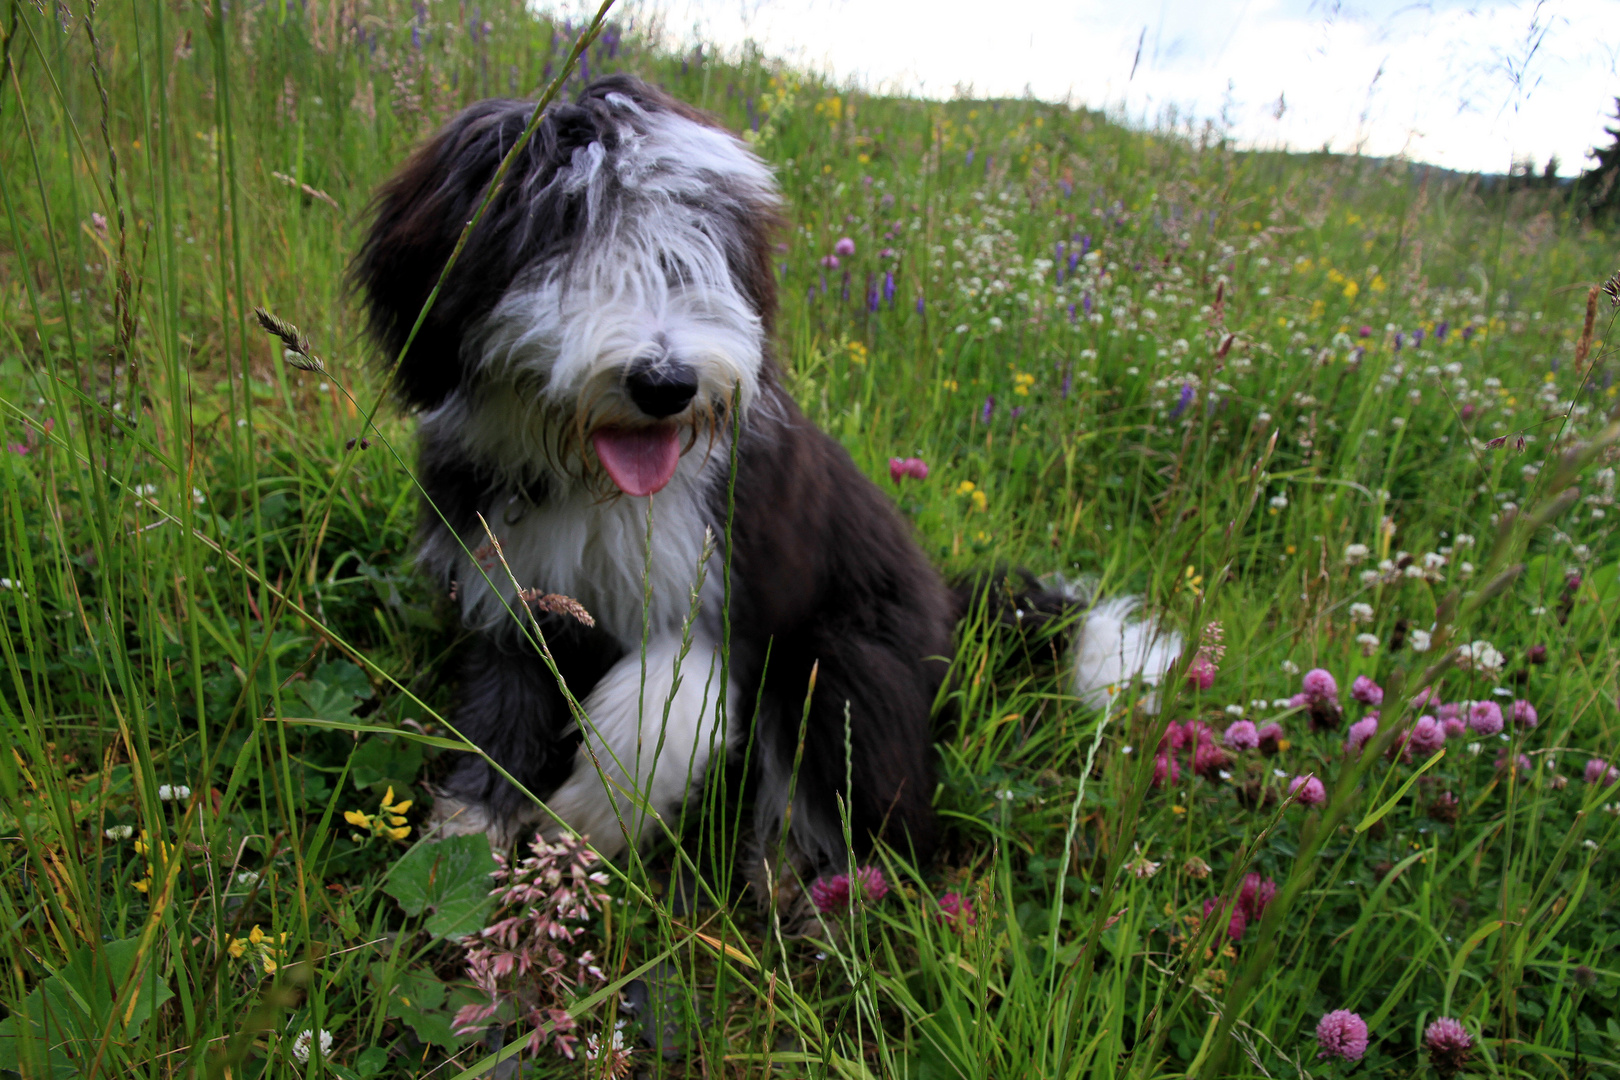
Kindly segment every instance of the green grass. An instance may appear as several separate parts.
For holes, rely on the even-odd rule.
[[[668,848],[617,869],[578,941],[603,968],[572,1000],[581,1035],[613,1030],[620,986],[650,963],[671,964],[687,989],[686,1057],[673,1065],[637,1050],[636,1067],[690,1076],[1328,1076],[1313,1035],[1325,1011],[1353,1008],[1373,1029],[1358,1075],[1429,1076],[1420,1033],[1438,1015],[1461,1018],[1478,1043],[1469,1075],[1570,1077],[1620,1074],[1618,792],[1582,780],[1587,758],[1617,755],[1615,427],[1605,299],[1586,361],[1576,362],[1589,288],[1614,269],[1609,237],[1582,229],[1555,196],[1358,158],[1235,152],[1216,130],[1130,132],[1100,114],[1028,101],[919,102],[853,94],[761,59],[672,54],[629,25],[589,50],[590,72],[637,72],[755,136],[787,195],[778,353],[797,399],[896,500],[947,573],[1010,562],[1141,593],[1191,640],[1219,621],[1227,650],[1209,690],[1175,679],[1159,713],[1087,710],[1012,642],[970,624],[957,644],[954,725],[939,744],[945,855],[928,867],[885,855],[889,897],[821,921],[790,880],[769,897],[748,888],[729,826],[687,845],[714,872],[716,902],[683,915],[661,899]],[[9,752],[0,756],[0,1070],[31,1076],[454,1076],[490,1059],[496,1044],[452,1033],[454,1010],[477,1001],[456,937],[489,918],[483,851],[418,844],[430,781],[446,767],[456,621],[408,558],[415,507],[409,418],[377,404],[384,390],[341,284],[371,190],[438,121],[480,96],[533,93],[561,70],[571,39],[514,3],[136,3],[87,10],[8,5],[0,124],[0,705]],[[1541,719],[1500,739],[1453,738],[1435,763],[1346,758],[1343,739],[1281,705],[1319,665],[1347,689],[1363,673],[1384,685],[1386,717],[1430,681],[1446,700],[1527,698]],[[1286,749],[1154,786],[1151,753],[1169,720],[1228,725],[1230,708],[1284,725]],[[1278,897],[1233,946],[1204,906],[1253,871],[1278,883]],[[253,322],[259,304],[304,328],[328,373],[291,369]],[[411,801],[408,836],[365,835],[344,813],[374,813],[388,791]],[[1500,678],[1445,665],[1451,646],[1483,639],[1508,658]],[[1448,554],[1431,578],[1361,573],[1402,552]],[[1311,771],[1327,781],[1323,807],[1285,806],[1286,778]],[[331,1056],[295,1060],[295,1035],[331,1031]],[[602,1075],[543,1048],[537,1075]],[[926,459],[928,479],[889,480],[893,456]],[[938,918],[945,892],[970,898],[974,921]],[[857,247],[836,271],[818,265],[843,235]],[[1431,811],[1446,791],[1461,811],[1449,824]],[[1528,754],[1527,773],[1498,768],[1500,754]]]

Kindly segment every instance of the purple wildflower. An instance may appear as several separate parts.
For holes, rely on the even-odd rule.
[[[1397,353],[1401,351],[1404,343],[1404,334],[1398,331],[1394,336],[1393,342],[1394,350]]]
[[[1177,760],[1171,753],[1161,753],[1155,756],[1154,763],[1153,782],[1154,786],[1161,786],[1168,782],[1172,784],[1179,782],[1180,768]]]
[[[840,265],[840,260],[837,255],[831,254],[822,257],[819,261],[820,266],[829,269],[837,269]]]
[[[1335,679],[1326,669],[1318,668],[1309,671],[1303,676],[1302,690],[1309,700],[1318,700],[1333,699],[1337,697],[1338,689]]]
[[[1473,1043],[1472,1038],[1466,1029],[1457,1019],[1441,1016],[1425,1028],[1423,1039],[1431,1064],[1442,1077],[1449,1078],[1461,1071],[1468,1063]]]
[[[856,252],[855,244],[852,238],[846,236],[837,240],[834,245],[834,254],[841,256],[851,256]]]
[[[1620,781],[1620,768],[1612,766],[1604,759],[1594,757],[1589,760],[1584,769],[1584,779],[1589,784],[1606,787],[1611,786]]]
[[[920,316],[925,314],[925,297],[919,296],[916,301],[916,313]]]
[[[992,395],[986,397],[985,401],[981,409],[980,418],[980,423],[988,423],[992,417],[995,405],[995,397]]]
[[[892,271],[886,271],[884,276],[883,291],[883,300],[891,306],[893,306],[896,289],[894,277]]]
[[[1093,301],[1090,293],[1085,293],[1082,298],[1082,308],[1085,314],[1089,317],[1093,309]]]
[[[1368,676],[1360,675],[1354,680],[1351,690],[1351,695],[1355,700],[1375,707],[1381,705],[1384,695],[1383,689]]]
[[[1411,753],[1425,759],[1437,752],[1446,742],[1446,734],[1441,724],[1432,716],[1424,715],[1416,721],[1407,739],[1407,745]]]
[[[1239,719],[1227,727],[1223,737],[1226,746],[1235,751],[1244,751],[1256,749],[1259,744],[1259,737],[1257,727],[1252,721]]]
[[[847,874],[841,874],[828,878],[819,878],[812,883],[810,891],[812,900],[819,911],[824,914],[834,914],[848,907],[852,899],[862,899],[872,903],[880,901],[890,890],[879,868],[872,866],[863,866],[858,869],[853,879]]]
[[[1373,328],[1369,325],[1364,324],[1358,328],[1358,337],[1363,339],[1368,338],[1373,334]]]
[[[1355,754],[1359,752],[1363,747],[1376,733],[1379,721],[1378,714],[1372,714],[1351,725],[1345,747],[1347,753]]]
[[[928,477],[928,466],[922,459],[891,457],[889,461],[889,470],[892,481],[898,484],[903,478],[910,477],[921,480]]]
[[[1184,412],[1193,400],[1195,395],[1194,389],[1190,383],[1184,383],[1181,388],[1179,399],[1169,414],[1171,418],[1177,418]]]
[[[1502,731],[1504,722],[1500,707],[1494,702],[1487,700],[1473,702],[1468,711],[1468,725],[1476,733],[1483,736],[1495,735]]]
[[[1435,331],[1436,341],[1444,343],[1449,327],[1449,320],[1438,323]]]
[[[1196,774],[1212,781],[1219,779],[1221,771],[1230,763],[1226,753],[1211,742],[1200,741],[1193,754],[1193,767]]]
[[[1289,792],[1291,796],[1297,794],[1297,802],[1304,806],[1314,806],[1325,802],[1325,788],[1321,780],[1313,775],[1292,777],[1289,784]]]
[[[1321,1018],[1317,1026],[1316,1035],[1319,1047],[1318,1058],[1336,1058],[1349,1062],[1359,1061],[1366,1051],[1368,1043],[1368,1030],[1365,1021],[1357,1014],[1349,1010],[1340,1009],[1330,1012]]]
[[[1519,699],[1514,701],[1511,714],[1512,719],[1515,724],[1523,727],[1530,728],[1537,726],[1539,719],[1537,711],[1527,700]]]
[[[971,900],[962,894],[952,891],[942,895],[938,901],[941,921],[958,927],[977,925],[976,913]]]
[[[1248,923],[1248,917],[1241,906],[1234,905],[1231,911],[1226,932],[1231,941],[1235,943],[1241,940]],[[1218,897],[1204,901],[1204,916],[1207,920],[1225,901]]]
[[[975,148],[971,148],[966,152],[965,161],[966,165],[972,165],[975,157]]]

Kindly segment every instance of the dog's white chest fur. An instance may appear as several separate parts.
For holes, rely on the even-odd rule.
[[[692,592],[705,551],[708,529],[708,474],[700,455],[692,463],[684,462],[667,488],[650,498],[616,497],[605,499],[579,486],[549,495],[541,505],[531,507],[518,498],[494,512],[489,523],[518,587],[567,595],[579,601],[602,628],[628,650],[638,650],[645,631],[653,638],[678,632],[692,610]],[[462,575],[461,602],[467,625],[493,628],[510,619],[505,607],[514,601],[514,584],[497,559],[484,558],[488,580],[475,569]],[[467,545],[474,550],[488,542],[474,536]],[[706,593],[716,586],[712,570]]]

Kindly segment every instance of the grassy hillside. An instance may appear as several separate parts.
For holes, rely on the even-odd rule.
[[[525,1075],[858,1076],[1596,1076],[1620,1073],[1620,789],[1616,423],[1609,298],[1589,291],[1616,268],[1611,237],[1577,229],[1556,192],[1503,190],[1392,161],[1234,152],[1215,129],[1131,132],[1094,113],[1028,101],[913,102],[853,94],[759,58],[669,53],[645,26],[609,23],[569,69],[581,26],[551,26],[513,2],[136,0],[120,5],[6,5],[0,143],[0,716],[11,751],[0,756],[0,1073],[34,1076],[459,1076],[523,1053]],[[962,630],[936,800],[949,832],[940,863],[877,859],[888,893],[847,903],[738,863],[751,844],[712,783],[702,839],[610,867],[573,848],[546,850],[505,884],[538,882],[528,900],[493,899],[484,839],[422,844],[420,826],[453,746],[455,617],[410,563],[412,423],[390,404],[342,281],[373,188],[442,119],[479,97],[562,92],[607,71],[632,71],[721,116],[775,166],[787,200],[778,353],[797,399],[894,498],[947,572],[1012,563],[1141,595],[1191,642],[1156,714],[1125,692],[1103,713],[1068,697],[1061,676],[982,624]],[[1318,1021],[1354,1010],[1370,1031],[1359,1065],[1319,1054]],[[256,305],[302,327],[325,370],[300,370],[255,322]],[[697,905],[668,901],[669,866],[697,858],[712,888]],[[1468,1057],[1424,1049],[1424,1030],[1441,1016],[1460,1021]],[[1361,754],[1345,750],[1372,703],[1382,718]],[[502,918],[504,931],[470,954],[460,938]]]

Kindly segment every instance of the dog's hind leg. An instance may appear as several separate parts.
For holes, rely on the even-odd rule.
[[[937,824],[933,809],[934,753],[930,714],[935,693],[946,668],[943,660],[928,659],[947,650],[948,642],[905,642],[844,625],[825,627],[803,641],[786,643],[759,722],[761,786],[757,806],[758,830],[768,858],[775,859],[775,838],[792,790],[791,833],[799,852],[819,867],[842,868],[847,857],[839,801],[847,808],[850,837],[856,856],[864,856],[880,834],[903,854],[926,862],[937,843]],[[817,678],[806,715],[803,708],[810,663],[817,664]],[[804,753],[797,752],[801,717],[804,731]]]
[[[601,680],[582,704],[588,719],[572,773],[546,801],[551,810],[573,829],[588,836],[599,851],[610,857],[659,833],[653,814],[665,820],[670,828],[689,792],[704,779],[712,755],[726,752],[725,720],[737,696],[733,689],[725,710],[720,709],[722,668],[719,649],[704,635],[696,634],[685,657],[680,656],[681,639],[673,634],[653,639],[645,649],[645,665],[639,652],[624,657]]]

